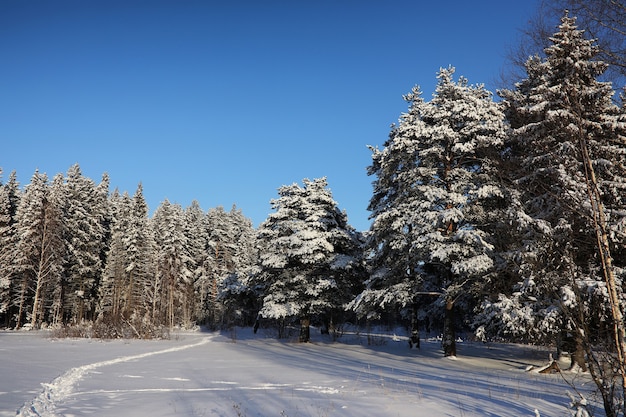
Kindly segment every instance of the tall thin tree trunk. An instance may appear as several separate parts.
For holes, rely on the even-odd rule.
[[[41,319],[39,315],[40,310],[44,310],[40,306],[42,303],[41,299],[42,293],[42,288],[44,284],[45,274],[43,270],[45,268],[43,259],[40,259],[38,270],[36,275],[35,286],[35,290],[30,325],[31,323],[31,328],[35,329],[39,327],[39,322]]]
[[[157,321],[157,314],[162,317],[162,312],[163,310],[162,303],[158,309],[160,300],[162,301],[162,297],[159,295],[161,290],[163,286],[163,282],[155,271],[154,278],[151,296],[152,298],[152,320],[153,324],[162,321],[160,320]]]
[[[415,345],[419,350],[420,346],[419,326],[418,317],[418,307],[416,303],[412,306],[411,319],[411,327],[409,339],[409,347],[411,348]]]
[[[16,320],[16,329],[21,328],[22,324],[22,319],[26,306],[26,299],[28,287],[28,279],[25,275],[22,279],[20,294],[18,304],[18,310]]]
[[[37,324],[38,319],[39,307],[39,301],[41,290],[41,277],[38,277],[35,292],[32,311],[30,325],[31,323],[31,328],[36,329],[38,328],[38,322]]]
[[[53,325],[61,325],[63,322],[63,301],[65,297],[65,284],[63,279],[61,279],[57,283],[58,287],[55,291],[55,298],[53,304],[54,304],[53,319]]]
[[[133,270],[128,273],[128,282],[126,300],[126,304],[124,308],[126,318],[130,317],[135,308],[135,299],[134,295],[135,291],[134,285],[135,286]]]
[[[37,268],[35,283],[35,291],[31,319],[31,327],[35,329],[38,328],[41,320],[40,313],[43,317],[42,287],[43,289],[47,275],[47,270],[49,265],[52,261],[52,256],[47,254],[51,248],[49,245],[50,240],[49,231],[49,208],[44,208],[43,215],[43,229],[40,236],[41,240],[38,254],[39,260]]]
[[[43,276],[42,272],[44,267],[45,242],[46,236],[47,222],[44,218],[44,223],[40,246],[39,251],[39,258],[38,269],[36,275],[35,293],[34,296],[33,307],[31,317],[31,328],[37,328],[38,311],[39,307],[39,301],[41,292],[41,288],[43,283]]]
[[[585,137],[580,135],[580,144],[585,171],[588,194],[592,208],[593,220],[596,233],[597,246],[609,297],[609,301],[613,323],[613,333],[618,363],[617,377],[621,378],[622,402],[626,400],[626,328],[618,294],[618,288],[612,263],[606,218],[597,181]],[[610,412],[616,415],[616,409],[607,410],[605,400],[605,410],[608,416]],[[613,407],[619,407],[612,401]]]

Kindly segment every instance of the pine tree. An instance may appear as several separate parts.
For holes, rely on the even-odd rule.
[[[207,224],[207,216],[201,208],[198,201],[194,200],[189,207],[186,208],[184,214],[184,231],[188,247],[190,262],[188,267],[193,274],[193,286],[187,288],[188,296],[192,303],[191,312],[195,320],[201,323],[206,323],[209,315],[207,310],[207,296],[210,287],[209,280],[209,260],[211,251],[209,247],[209,232]]]
[[[101,257],[104,243],[105,233],[103,225],[103,218],[106,201],[102,197],[102,193],[97,191],[94,181],[83,176],[77,163],[68,170],[66,178],[66,192],[67,204],[65,215],[68,249],[68,262],[66,268],[68,283],[67,301],[71,307],[72,322],[80,322],[85,319],[90,320],[95,312],[95,302],[101,269]]]
[[[577,286],[575,276],[588,276],[589,258],[595,256],[595,240],[590,222],[590,207],[579,138],[584,135],[602,183],[604,200],[617,232],[624,217],[620,215],[624,202],[623,167],[619,164],[624,155],[624,146],[618,142],[619,110],[612,102],[613,91],[610,85],[596,80],[606,66],[602,63],[592,60],[596,49],[592,41],[584,39],[583,32],[576,29],[573,19],[565,16],[558,32],[552,39],[553,45],[546,50],[547,59],[539,63],[535,60],[529,66],[528,78],[518,83],[517,90],[500,92],[506,100],[508,118],[512,119],[513,132],[509,145],[512,160],[517,164],[515,176],[528,219],[522,219],[525,230],[525,260],[522,266],[522,279],[517,296],[527,295],[530,299],[520,302],[530,305],[527,301],[531,301],[536,311],[556,311],[562,295],[558,288],[572,289]],[[544,323],[539,313],[530,326],[543,333],[529,336],[538,341],[550,334],[561,330],[563,318],[545,317]],[[553,320],[561,321],[561,325],[554,326]],[[533,301],[539,296],[539,303]]]
[[[600,385],[617,383],[615,374],[602,374],[608,369],[591,347],[591,341],[611,340],[611,315],[607,296],[606,265],[600,265],[599,239],[597,218],[598,210],[606,215],[607,250],[617,250],[624,245],[624,234],[626,182],[624,120],[613,100],[614,93],[611,85],[597,80],[607,68],[605,63],[594,59],[598,52],[595,42],[586,38],[566,12],[545,53],[546,59],[527,64],[528,78],[517,84],[516,91],[503,91],[513,128],[510,144],[511,158],[517,165],[515,177],[524,207],[524,244],[518,285],[505,294],[501,294],[496,302],[486,303],[487,317],[496,329],[521,333],[536,341],[544,341],[569,331],[575,339],[573,363],[583,367],[590,365],[591,372],[600,375],[596,380],[603,396],[607,415],[616,415],[616,401]],[[623,275],[625,259],[615,259],[614,268]],[[512,317],[523,318],[513,323],[508,321]]]
[[[100,268],[97,273],[96,281],[97,281],[96,287],[99,289],[102,278],[103,271],[106,264],[106,258],[111,240],[111,229],[113,220],[112,213],[112,208],[110,204],[110,179],[108,173],[103,173],[101,179],[100,183],[96,186],[94,200],[94,213],[101,227],[102,233],[102,238],[99,243],[99,248]]]
[[[152,221],[156,246],[157,278],[160,282],[160,292],[159,303],[161,316],[165,325],[171,328],[178,324],[187,327],[193,325],[187,288],[193,286],[193,273],[189,266],[194,263],[189,255],[183,222],[183,211],[181,206],[165,200],[156,210]]]
[[[223,207],[220,206],[209,210],[207,214],[208,239],[208,253],[207,266],[208,280],[206,290],[204,297],[210,324],[214,326],[220,323],[224,319],[222,306],[219,300],[219,289],[226,277],[233,272],[235,267],[236,247],[236,240],[235,231],[232,219],[228,212],[225,211]]]
[[[370,231],[369,246],[372,272],[366,289],[351,305],[358,313],[373,315],[380,309],[409,308],[415,313],[419,303],[431,305],[434,298],[444,311],[444,355],[456,356],[455,332],[455,308],[462,302],[466,302],[473,287],[479,285],[480,278],[494,269],[494,238],[491,231],[504,209],[505,193],[498,178],[497,163],[504,138],[504,116],[490,94],[482,85],[472,86],[462,76],[457,82],[453,81],[454,68],[440,70],[435,94],[430,102],[424,102],[417,87],[404,98],[410,105],[409,112],[401,117],[399,125],[393,128],[384,150],[373,149],[373,162],[367,173],[377,177],[374,183],[374,194],[369,206],[374,220]]]
[[[98,320],[109,326],[114,326],[123,320],[123,314],[127,297],[128,284],[127,280],[128,276],[126,269],[129,263],[125,235],[129,230],[132,201],[126,192],[121,196],[117,190],[111,195],[109,203],[111,217],[109,246],[107,252],[102,278],[99,289]]]
[[[46,308],[52,290],[56,288],[60,280],[63,269],[63,227],[60,207],[56,203],[55,198],[51,198],[50,186],[46,174],[35,173],[25,190],[16,214],[17,222],[17,231],[19,238],[17,245],[17,255],[15,259],[16,284],[14,289],[13,302],[17,309],[15,321],[17,329],[28,323],[31,327],[36,328],[40,326],[49,312]]]
[[[361,262],[358,234],[348,225],[346,214],[338,209],[337,204],[333,199],[325,178],[312,180],[304,179],[304,188],[296,184],[280,187],[278,191],[279,198],[271,202],[276,211],[268,216],[259,229],[259,238],[261,242],[261,279],[266,289],[260,316],[281,320],[296,317],[300,319],[301,327],[300,341],[309,341],[309,328],[312,317],[329,316],[354,296],[355,282],[361,278],[358,274]]]
[[[231,220],[233,238],[235,243],[234,248],[235,252],[233,270],[226,275],[220,284],[218,299],[224,304],[226,317],[233,322],[237,322],[241,325],[252,325],[259,310],[258,300],[261,294],[255,284],[254,277],[258,272],[259,250],[257,246],[256,233],[251,221],[241,211],[234,206],[228,214]]]
[[[143,194],[143,187],[140,182],[133,196],[127,221],[129,226],[123,235],[123,240],[126,253],[125,269],[126,275],[125,303],[123,311],[124,317],[128,319],[148,321],[150,323],[157,323],[157,305],[161,288],[155,272],[155,257],[154,236],[148,214],[148,207]],[[148,316],[149,320],[143,318]],[[125,211],[119,214],[124,215]]]
[[[20,193],[15,171],[10,174],[9,181],[5,184],[0,184],[0,326],[10,327],[11,321],[11,317],[14,313],[11,302],[12,294],[12,289],[15,283],[14,264],[17,243],[16,216],[20,198]]]
[[[110,216],[110,237],[106,257],[106,261],[99,290],[98,323],[104,326],[100,329],[107,332],[109,337],[131,336],[138,337],[154,337],[159,326],[158,314],[160,285],[155,274],[154,263],[154,246],[147,206],[143,194],[143,186],[139,184],[132,199],[125,191],[121,196],[117,190],[109,198]]]
[[[59,228],[55,238],[59,240],[57,257],[59,262],[58,273],[53,275],[50,281],[52,290],[50,296],[52,300],[50,315],[48,322],[55,326],[59,326],[65,324],[66,316],[64,315],[65,311],[66,289],[67,287],[66,282],[67,274],[65,270],[66,266],[68,251],[67,233],[65,219],[65,212],[67,205],[67,196],[65,190],[64,178],[62,174],[57,174],[53,179],[50,189],[50,200],[55,214],[59,216],[59,220],[53,223]]]

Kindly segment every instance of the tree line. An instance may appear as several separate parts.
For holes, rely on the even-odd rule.
[[[58,174],[50,181],[45,173],[35,172],[29,183],[21,191],[14,172],[0,189],[0,320],[4,327],[11,328],[76,325],[87,322],[97,327],[102,336],[152,337],[162,327],[189,327],[196,323],[217,322],[224,319],[218,300],[219,278],[254,263],[256,254],[253,240],[255,232],[251,222],[235,206],[228,212],[220,207],[204,212],[196,201],[185,209],[166,200],[149,216],[141,183],[132,197],[127,193],[109,192],[109,179],[106,173],[98,184],[83,175],[78,164],[71,167],[65,176]]]
[[[372,147],[372,161],[367,173],[374,178],[370,204],[371,226],[368,232],[355,231],[335,202],[324,177],[280,187],[269,216],[256,230],[239,209],[203,211],[196,202],[186,208],[164,201],[150,219],[140,185],[133,196],[110,191],[106,174],[98,184],[82,176],[78,164],[50,180],[38,171],[21,191],[13,173],[0,189],[0,317],[5,326],[16,328],[90,323],[102,334],[145,337],[174,326],[250,324],[262,319],[275,324],[281,335],[293,319],[300,323],[300,340],[307,341],[311,322],[330,330],[348,317],[409,322],[413,334],[424,328],[442,331],[444,355],[456,355],[456,331],[471,328],[479,338],[556,344],[572,353],[572,365],[589,370],[600,389],[608,416],[624,414],[624,278],[626,274],[626,107],[618,101],[612,82],[600,81],[609,65],[598,58],[599,48],[566,12],[542,53],[524,61],[523,75],[513,87],[498,91],[500,102],[484,86],[456,76],[454,67],[440,69],[433,99],[425,101],[418,86],[404,97],[408,106],[381,149]]]

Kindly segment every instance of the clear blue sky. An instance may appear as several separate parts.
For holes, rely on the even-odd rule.
[[[365,145],[383,146],[391,126],[408,107],[401,97],[418,83],[430,99],[439,67],[453,66],[472,83],[482,83],[495,91],[507,52],[534,11],[537,1],[417,1],[352,1],[330,0],[311,1],[73,0],[1,0],[0,5],[0,161],[4,182],[13,169],[24,186],[37,168],[51,177],[78,162],[84,174],[98,182],[103,172],[109,173],[112,187],[133,194],[140,181],[151,212],[166,198],[185,207],[197,199],[203,209],[236,204],[256,227],[271,211],[270,202],[281,185],[326,176],[336,201],[348,214],[350,223],[360,231],[369,228],[367,206],[373,189],[366,171],[372,155]]]

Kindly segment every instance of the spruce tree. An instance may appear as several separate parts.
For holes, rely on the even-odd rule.
[[[191,306],[194,319],[200,323],[206,323],[208,316],[206,305],[207,301],[206,298],[209,291],[208,277],[209,253],[209,231],[207,227],[207,215],[201,208],[198,201],[194,200],[189,207],[186,208],[184,214],[184,229],[188,247],[190,260],[189,268],[193,274],[193,287],[188,288],[193,305]]]
[[[11,302],[12,296],[12,289],[15,284],[14,261],[16,254],[17,239],[18,237],[16,227],[16,215],[20,197],[19,185],[17,181],[15,170],[10,175],[8,182],[5,184],[0,184],[0,327],[9,327],[11,323],[11,316],[15,313]]]
[[[312,318],[327,319],[354,296],[356,282],[361,279],[360,272],[361,264],[359,236],[348,223],[346,214],[338,209],[324,178],[312,180],[305,179],[303,188],[297,184],[279,187],[279,198],[271,202],[275,212],[269,215],[260,227],[258,232],[261,245],[260,263],[261,267],[260,278],[265,287],[261,317],[277,319],[282,323],[289,318],[299,318],[301,326],[300,341],[307,342],[310,337],[309,328]]]
[[[514,178],[519,189],[525,217],[520,219],[523,235],[518,284],[507,293],[484,305],[486,326],[510,334],[521,334],[534,341],[549,341],[567,333],[574,339],[572,364],[585,368],[588,364],[601,390],[607,415],[615,415],[620,399],[615,399],[601,387],[624,381],[617,375],[605,372],[612,368],[603,364],[610,356],[600,357],[591,345],[612,340],[618,336],[610,329],[616,324],[611,317],[606,266],[600,263],[603,254],[598,249],[598,207],[605,216],[607,249],[619,253],[624,244],[624,235],[626,182],[624,126],[623,115],[613,101],[614,92],[610,83],[598,81],[608,65],[595,59],[599,51],[595,41],[586,39],[583,31],[577,28],[575,20],[566,13],[545,52],[546,59],[528,64],[527,79],[520,82],[515,90],[502,92],[513,129],[509,146],[511,159],[515,165]],[[613,269],[618,277],[624,274],[625,259],[614,258]]]
[[[102,278],[99,288],[98,305],[98,321],[106,326],[117,327],[124,319],[123,314],[126,304],[130,298],[127,293],[128,285],[127,279],[128,253],[125,241],[125,235],[129,230],[132,201],[126,192],[121,196],[117,190],[110,196],[109,203],[111,217],[110,230],[110,236]]]
[[[51,312],[47,307],[50,305],[52,291],[58,289],[63,270],[64,250],[64,229],[62,223],[62,213],[56,199],[52,195],[46,174],[42,174],[37,171],[32,177],[30,182],[26,187],[16,213],[18,240],[14,268],[16,275],[13,296],[13,302],[16,307],[15,327],[19,328],[27,324],[34,328],[38,327],[47,320]],[[54,183],[59,183],[58,177]]]
[[[226,277],[234,271],[236,252],[236,241],[234,225],[229,213],[225,211],[222,205],[209,210],[207,214],[208,240],[208,261],[207,266],[208,280],[206,288],[207,292],[204,295],[209,321],[212,326],[218,325],[223,319],[223,311],[221,303],[219,301],[219,289]]]
[[[254,276],[258,273],[259,250],[257,246],[256,233],[251,221],[242,212],[234,206],[229,213],[233,230],[232,234],[235,243],[234,248],[235,252],[233,270],[228,273],[221,282],[219,288],[219,300],[224,304],[226,316],[231,320],[242,325],[252,325],[259,309],[258,300],[260,293],[255,285]]]
[[[152,225],[154,232],[156,248],[155,254],[157,278],[159,282],[158,303],[161,322],[171,328],[177,325],[188,327],[192,325],[191,307],[188,295],[187,287],[193,287],[192,259],[189,254],[183,223],[183,210],[181,206],[165,200],[157,209],[152,220]]]
[[[443,313],[444,353],[447,357],[456,355],[455,330],[457,309],[462,305],[462,313],[471,313],[471,291],[480,285],[480,280],[494,268],[494,244],[493,227],[503,212],[506,193],[499,181],[497,163],[504,138],[504,116],[488,91],[481,85],[473,86],[463,77],[453,81],[454,67],[440,70],[436,89],[431,102],[424,102],[417,87],[404,98],[410,105],[409,112],[401,117],[399,125],[394,126],[383,151],[374,149],[369,174],[375,175],[374,192],[370,205],[373,221],[370,232],[369,247],[372,272],[366,289],[351,305],[358,313],[373,315],[378,311],[399,308],[412,309],[414,314],[420,303],[425,310],[435,308]],[[442,321],[440,313],[428,318],[433,322]]]
[[[64,216],[66,225],[68,250],[68,258],[66,268],[68,284],[67,302],[71,305],[71,313],[72,321],[77,322],[84,320],[91,320],[95,311],[95,304],[100,275],[102,267],[101,260],[105,236],[103,217],[106,201],[96,189],[96,184],[90,179],[82,175],[80,167],[76,164],[68,170],[66,178],[66,191],[67,205]]]
[[[143,194],[143,185],[139,183],[133,196],[128,215],[128,228],[123,235],[124,245],[127,255],[125,270],[127,275],[126,282],[124,316],[135,321],[143,321],[150,325],[157,323],[157,305],[159,297],[160,285],[155,272],[155,253],[154,236],[148,214],[148,207]]]

